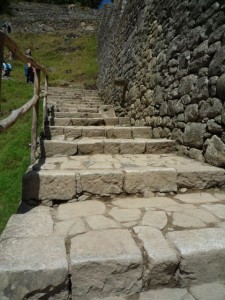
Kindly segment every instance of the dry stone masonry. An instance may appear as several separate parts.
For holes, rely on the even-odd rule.
[[[32,3],[32,5],[28,2],[17,2],[12,4],[12,10],[11,15],[7,16],[0,16],[0,24],[1,30],[5,24],[7,28],[8,24],[13,32],[30,32],[38,34],[48,33],[52,33],[64,30],[72,30],[71,37],[79,35],[84,35],[93,34],[96,30],[98,24],[100,12],[99,10],[87,8],[82,8],[76,4],[71,10],[68,5],[57,5],[41,3]],[[65,33],[65,38],[69,38],[66,35]]]
[[[114,1],[114,6],[104,10],[99,31],[99,52],[100,72],[98,80],[98,86],[101,94],[106,103],[115,103],[117,115],[130,117],[132,125],[150,126],[153,138],[170,138],[176,140],[179,144],[179,151],[184,154],[199,161],[205,161],[212,165],[225,167],[225,69],[224,63],[225,59],[225,5],[223,0],[208,0],[204,1],[188,0],[172,0],[168,1],[142,0]],[[114,81],[119,79],[125,80],[128,84],[124,102],[122,98],[123,87],[116,85]]]

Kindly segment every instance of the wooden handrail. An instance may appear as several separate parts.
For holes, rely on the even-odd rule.
[[[27,113],[36,103],[38,99],[37,100],[37,96],[34,95],[31,100],[30,100],[25,104],[19,108],[15,110],[13,110],[9,116],[3,120],[0,121],[0,132],[2,132],[11,127],[19,118]]]
[[[15,41],[14,41],[8,36],[5,33],[1,32],[0,31],[0,35],[3,34],[4,36],[4,41],[5,45],[12,53],[14,57],[21,61],[25,63],[31,63],[36,69],[40,69],[47,77],[48,75],[48,73],[45,67],[37,63],[32,57],[24,55],[19,48]]]
[[[0,62],[1,66],[0,67],[0,71],[2,70],[2,64],[4,53],[4,46],[6,46],[12,53],[14,57],[21,61],[25,63],[30,63],[35,69],[34,94],[32,98],[25,104],[19,108],[15,110],[13,110],[9,116],[3,120],[0,121],[0,133],[4,131],[13,125],[20,117],[24,115],[33,107],[33,116],[31,134],[31,163],[33,163],[36,157],[37,143],[38,120],[39,114],[39,106],[40,92],[41,70],[45,76],[45,86],[43,106],[43,127],[46,123],[47,113],[47,106],[48,84],[48,73],[46,68],[36,62],[32,57],[24,55],[20,50],[16,43],[4,33],[5,32],[0,31]],[[1,96],[1,78],[0,80],[0,98]],[[0,77],[3,75],[0,72]],[[45,127],[42,128],[45,130]]]

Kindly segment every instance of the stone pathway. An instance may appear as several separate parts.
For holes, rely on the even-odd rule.
[[[224,170],[176,155],[174,142],[165,140],[151,140],[151,132],[150,128],[130,127],[126,118],[122,120],[115,117],[112,107],[103,108],[96,92],[65,89],[52,89],[50,98],[51,124],[48,133],[48,140],[42,141],[42,158],[29,168],[23,179],[23,196],[20,211],[29,211],[24,214],[12,215],[0,239],[0,300],[37,299],[78,299],[133,300],[138,299],[161,300],[225,300],[225,190],[219,187],[225,184]],[[84,112],[91,120],[91,114],[100,121],[100,125],[87,125],[71,126],[74,115],[67,116],[69,125],[55,125],[58,119],[65,119],[66,109],[71,105],[76,118],[84,119]],[[114,125],[103,125],[109,118],[118,120]],[[61,100],[60,92],[66,92],[67,96]]]

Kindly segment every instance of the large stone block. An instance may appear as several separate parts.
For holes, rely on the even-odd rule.
[[[89,200],[81,202],[68,203],[61,205],[57,208],[57,212],[56,216],[57,220],[62,220],[60,221],[71,219],[75,220],[74,219],[79,217],[83,217],[95,215],[104,214],[106,208],[104,203],[96,200],[92,200],[88,201]]]
[[[79,175],[78,183],[80,187],[80,192],[87,192],[93,194],[103,195],[116,194],[120,194],[122,191],[123,180],[124,176],[122,171],[120,170],[114,170],[110,169],[112,170],[94,170],[80,171],[79,173],[80,177]]]
[[[59,200],[69,200],[73,198],[76,194],[76,189],[75,172],[67,170],[66,171],[60,170],[51,171],[45,170],[37,172],[33,171],[29,171],[23,175],[23,184],[22,197],[23,201],[36,200],[44,201]]]
[[[188,95],[192,92],[194,91],[197,80],[197,76],[193,75],[188,75],[190,76],[187,76],[181,79],[181,81],[179,87],[179,95],[181,96]]]
[[[46,134],[52,136],[63,135],[64,133],[64,127],[54,126],[50,126],[47,130],[51,131]]]
[[[107,130],[107,137],[110,138],[127,139],[131,139],[132,137],[131,127],[114,127]]]
[[[212,282],[214,283],[203,284],[195,286],[192,286],[190,289],[191,294],[196,298],[194,299],[205,300],[209,300],[213,299],[220,300],[224,300],[225,296],[225,285],[221,283],[217,282]]]
[[[216,98],[210,98],[206,101],[202,102],[200,106],[199,115],[202,119],[206,117],[211,119],[216,117],[220,115],[222,110],[222,104],[220,100]]]
[[[200,68],[207,67],[208,67],[211,59],[211,57],[207,54],[189,63],[189,68],[188,66],[189,71],[193,73],[197,73],[198,72]]]
[[[22,214],[12,215],[7,224],[6,227],[1,236],[1,239],[17,238],[28,237],[39,237],[48,236],[52,235],[53,231],[53,221],[49,211],[38,213],[32,213],[32,211],[25,214]]]
[[[225,83],[224,85],[225,78],[225,74],[223,74],[223,75],[219,77],[216,83],[217,95],[218,93],[219,98],[225,100]]]
[[[208,142],[208,144],[205,155],[206,161],[207,162],[210,164],[221,167],[225,167],[225,145],[215,134]]]
[[[150,227],[142,226],[138,226],[133,228],[138,237],[142,242],[145,250],[148,257],[148,268],[147,275],[145,274],[147,278],[148,286],[155,286],[168,284],[175,281],[175,274],[179,261],[178,255],[168,242],[164,237],[160,230]]]
[[[183,231],[177,231],[168,233],[167,236],[171,243],[173,243],[176,248],[180,253],[181,257],[181,261],[179,265],[179,277],[180,281],[183,286],[188,286],[192,284],[205,283],[220,280],[224,280],[225,268],[225,233],[224,229],[220,228],[208,228],[206,229],[193,230]]]
[[[189,122],[197,121],[199,117],[198,109],[198,105],[196,104],[191,104],[186,107],[185,114],[185,121],[186,123]]]
[[[82,130],[82,135],[85,137],[93,138],[94,137],[105,137],[106,133],[106,129],[103,127],[95,127],[90,126],[86,127],[83,127]]]
[[[176,167],[178,174],[177,179],[177,183],[179,188],[185,187],[186,188],[198,189],[211,188],[209,187],[223,186],[225,183],[225,171],[222,169],[207,165],[201,165],[197,166],[193,164],[188,166],[182,167],[184,166],[178,166]]]
[[[84,155],[89,154],[104,153],[104,144],[103,140],[89,139],[88,138],[86,139],[84,138],[78,142],[78,153]]]
[[[51,125],[60,126],[67,126],[74,125],[71,123],[71,119],[67,118],[54,118],[52,121],[53,124]]]
[[[173,191],[177,191],[177,184],[176,182],[177,174],[174,168],[143,168],[141,169],[125,169],[125,173],[124,188],[125,192],[130,194],[135,193],[144,193],[145,190],[165,192]]]
[[[220,76],[225,73],[225,67],[223,63],[224,59],[225,51],[225,46],[223,46],[217,51],[212,60],[210,64],[209,65],[209,76]]]
[[[104,153],[107,154],[118,154],[120,151],[120,147],[121,141],[116,139],[107,139],[106,141],[105,139],[104,146]]]
[[[153,154],[160,153],[167,153],[171,152],[175,150],[175,143],[173,140],[161,139],[154,139],[146,141],[146,153],[155,153]]]
[[[44,146],[42,152],[42,156],[50,157],[56,155],[65,155],[72,156],[76,154],[77,152],[77,144],[76,142],[64,141],[57,141],[51,140],[53,141],[46,141],[48,140],[44,141]]]
[[[81,137],[82,135],[82,128],[77,128],[70,126],[68,126],[64,128],[64,133],[67,139],[68,138],[72,138],[77,139]]]
[[[164,289],[150,290],[152,291],[142,292],[140,295],[139,300],[195,300],[188,292],[186,289],[174,288],[162,288]]]
[[[63,239],[50,237],[38,237],[34,238],[14,238],[5,240],[0,243],[0,298],[5,300],[32,299],[42,299],[39,297],[47,297],[46,299],[59,299],[64,299],[68,296],[67,281],[68,268],[66,256],[66,250]]]
[[[202,99],[207,99],[209,96],[209,89],[208,84],[209,86],[209,81],[207,76],[202,76],[204,77],[198,78],[195,88],[194,92],[193,90],[191,97],[193,102],[194,101],[198,102]]]
[[[191,146],[195,148],[201,148],[204,142],[203,135],[206,131],[206,126],[205,124],[197,123],[189,123],[185,126],[184,137],[184,144],[188,146]]]
[[[207,40],[203,42],[198,46],[194,49],[193,54],[193,59],[197,59],[205,55],[206,53],[207,55],[208,49],[208,40]]]
[[[146,145],[145,140],[130,140],[132,141],[126,140],[121,140],[120,147],[120,153],[123,154],[141,154],[145,152],[145,147]]]
[[[133,129],[132,127],[132,132],[133,138],[152,138],[152,128],[148,127],[134,127]]]
[[[71,240],[71,249],[70,254],[72,278],[73,298],[83,300],[91,299],[95,297],[99,299],[110,295],[129,294],[139,292],[142,286],[142,255],[140,250],[137,246],[128,230],[112,229],[111,230],[93,231],[87,233],[76,237]]]

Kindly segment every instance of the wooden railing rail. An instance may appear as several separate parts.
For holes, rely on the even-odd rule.
[[[24,115],[33,107],[33,114],[31,134],[31,162],[33,163],[35,160],[35,156],[37,148],[37,141],[38,125],[39,111],[40,89],[41,76],[41,72],[44,74],[45,78],[44,96],[43,105],[43,129],[44,131],[47,119],[47,106],[48,84],[48,73],[45,67],[37,63],[32,57],[24,55],[20,50],[16,43],[9,37],[4,33],[0,30],[0,98],[1,96],[1,85],[2,69],[2,65],[4,57],[4,47],[6,47],[12,52],[13,57],[25,63],[30,63],[35,69],[34,92],[33,97],[29,101],[19,108],[12,111],[10,115],[6,118],[0,121],[0,132],[4,131],[13,125],[20,117]]]

